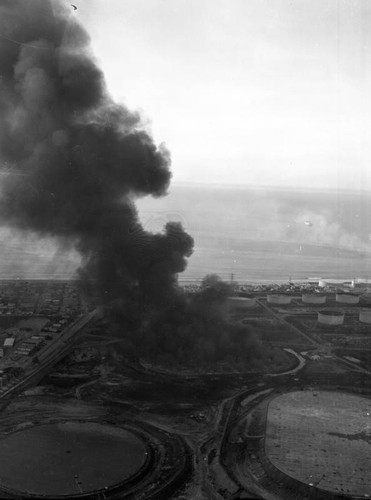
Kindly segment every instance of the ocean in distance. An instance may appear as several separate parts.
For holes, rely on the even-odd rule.
[[[155,199],[147,197],[138,201],[138,209],[141,221],[146,229],[153,232],[161,231],[167,221],[180,221],[195,240],[194,254],[189,259],[187,269],[179,277],[181,282],[200,281],[205,274],[216,273],[228,281],[232,276],[238,282],[273,282],[320,277],[344,279],[361,278],[371,278],[371,193],[363,192],[268,188],[258,187],[236,187],[172,185],[168,196]],[[54,242],[50,240],[41,240],[31,235],[21,235],[3,228],[0,241],[0,279],[70,279],[79,263],[78,255],[74,251],[58,250]]]
[[[147,198],[140,201],[140,215],[146,228],[158,231],[168,220],[180,220],[195,240],[195,249],[185,272],[180,275],[180,281],[198,281],[207,273],[216,273],[228,281],[232,275],[238,282],[271,282],[312,277],[345,278],[350,279],[356,277],[371,278],[371,193],[363,192],[265,188],[259,187],[241,187],[191,186],[173,186],[168,197],[154,200]]]

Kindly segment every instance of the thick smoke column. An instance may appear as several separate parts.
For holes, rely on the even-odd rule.
[[[82,256],[81,276],[93,281],[107,298],[119,297],[137,288],[145,300],[165,299],[172,293],[177,273],[184,270],[187,258],[192,252],[193,240],[183,230],[179,223],[167,223],[163,234],[153,234],[145,231],[139,222],[133,201],[137,196],[151,195],[157,197],[165,194],[170,180],[169,155],[165,148],[157,148],[148,133],[142,130],[139,116],[114,103],[107,92],[103,75],[90,54],[88,34],[71,18],[69,4],[48,0],[0,0],[0,166],[2,173],[0,208],[1,224],[59,238],[60,244],[76,247]]]

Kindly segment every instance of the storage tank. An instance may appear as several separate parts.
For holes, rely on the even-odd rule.
[[[369,291],[371,288],[371,280],[369,279],[365,279],[357,278],[359,279],[354,279],[352,283],[353,288],[358,289],[363,291],[368,289]]]
[[[227,298],[227,302],[228,310],[231,311],[249,309],[255,308],[257,304],[254,298],[242,297],[233,296]]]
[[[267,302],[271,304],[282,305],[287,305],[291,303],[291,296],[283,294],[268,294],[267,297]]]
[[[371,324],[371,309],[361,309],[361,311],[359,313],[359,321],[363,323]]]
[[[358,304],[360,299],[359,295],[348,293],[336,293],[336,302],[344,304]]]
[[[334,309],[324,309],[318,312],[318,322],[322,324],[331,325],[341,325],[344,323],[344,319],[345,315],[343,311],[338,310]]]
[[[308,304],[325,304],[326,302],[326,295],[324,294],[310,293],[305,293],[303,294],[302,295],[302,302]]]
[[[334,288],[335,287],[346,286],[351,287],[353,282],[351,280],[341,279],[333,279],[323,278],[319,280],[318,285],[320,287],[330,287]]]

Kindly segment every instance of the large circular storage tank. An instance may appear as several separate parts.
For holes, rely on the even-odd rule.
[[[370,480],[366,471],[371,470],[371,456],[366,439],[371,410],[371,402],[368,398],[342,392],[313,390],[305,390],[282,394],[270,401],[267,411],[264,449],[266,458],[281,473],[274,472],[274,479],[292,488],[295,484],[291,479],[285,480],[283,474],[302,484],[296,493],[287,495],[288,498],[339,499],[370,498]],[[267,473],[271,471],[271,466],[268,462]],[[303,488],[306,483],[309,489]]]
[[[304,293],[306,294],[302,294],[302,302],[308,304],[325,304],[326,302],[326,295],[322,294],[310,293]]]
[[[267,297],[267,302],[271,304],[282,305],[287,305],[291,303],[291,297],[287,295],[281,294],[268,294]]]
[[[16,498],[66,498],[92,496],[99,498],[99,491],[105,492],[109,489],[138,479],[149,466],[149,449],[141,437],[131,431],[115,426],[92,422],[61,422],[37,425],[10,433],[1,439],[0,455],[1,467],[0,489],[13,491]]]
[[[363,323],[371,324],[371,309],[362,309],[359,313],[359,321]]]
[[[324,278],[319,280],[318,285],[318,286],[322,288],[327,287],[333,287],[352,286],[352,281],[343,280],[341,279],[336,279]]]
[[[345,315],[343,311],[341,311],[333,309],[324,309],[318,312],[318,322],[322,324],[331,325],[341,325],[344,323],[344,319]]]
[[[250,309],[255,308],[257,304],[255,300],[256,299],[245,297],[237,297],[233,296],[227,298],[227,303],[228,309],[229,311],[246,309]]]
[[[336,302],[344,304],[358,304],[360,299],[359,295],[357,295],[349,293],[336,293]]]

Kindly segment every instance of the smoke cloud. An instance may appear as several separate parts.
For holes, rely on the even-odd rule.
[[[165,195],[171,178],[169,153],[164,146],[157,147],[144,127],[138,114],[114,102],[107,91],[103,75],[90,52],[88,33],[71,17],[70,6],[51,0],[2,0],[0,6],[0,162],[1,174],[0,224],[33,232],[40,236],[57,238],[60,245],[78,250],[82,257],[80,276],[93,283],[107,300],[122,296],[138,289],[143,300],[148,302],[165,301],[173,294],[177,274],[185,269],[187,257],[192,253],[193,241],[179,223],[167,222],[162,232],[154,234],[144,229],[139,221],[134,202],[136,198],[148,195],[159,197]]]

